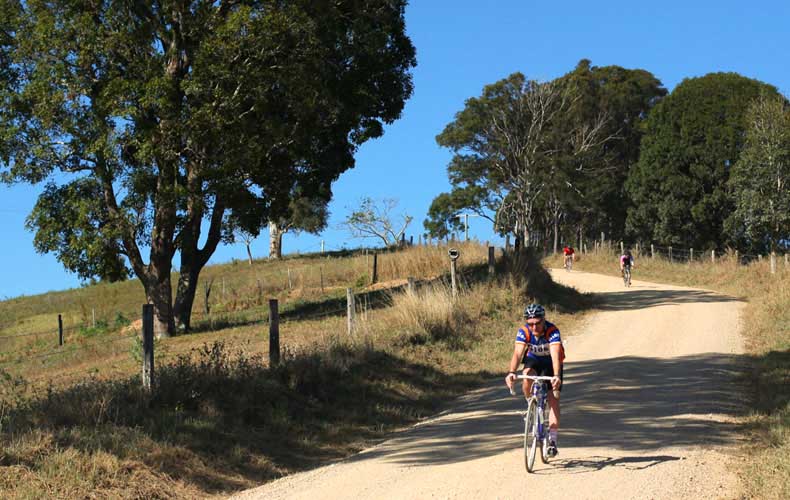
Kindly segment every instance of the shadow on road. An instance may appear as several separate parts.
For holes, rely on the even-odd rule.
[[[735,415],[742,411],[741,390],[737,378],[744,368],[730,355],[706,354],[669,359],[631,357],[567,364],[563,395],[563,413],[560,437],[560,448],[598,447],[619,450],[632,454],[648,454],[669,447],[717,446],[732,443],[738,434],[737,426],[713,415]],[[510,397],[502,382],[496,381],[488,387],[467,396],[453,414],[405,432],[379,447],[351,460],[364,460],[381,456],[391,461],[409,465],[432,465],[465,461],[502,453],[521,446],[523,398]],[[634,457],[595,457],[564,462],[565,468],[572,470],[621,466],[651,466],[658,462],[678,458],[665,455]]]
[[[644,309],[652,307],[693,303],[722,303],[739,301],[740,299],[702,290],[678,290],[656,289],[638,289],[633,287],[624,291],[595,293],[600,302],[597,308],[604,311],[615,311]]]

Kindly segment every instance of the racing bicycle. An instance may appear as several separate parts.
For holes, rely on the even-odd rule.
[[[531,395],[527,400],[527,410],[523,418],[525,423],[524,436],[524,449],[525,465],[528,472],[532,473],[538,448],[543,463],[548,463],[550,458],[548,450],[550,441],[549,434],[549,406],[547,402],[549,387],[552,377],[546,376],[518,375],[516,380],[533,379]],[[515,388],[510,388],[511,395],[516,395]]]
[[[623,267],[623,278],[624,284],[627,288],[631,286],[631,266],[627,265]]]

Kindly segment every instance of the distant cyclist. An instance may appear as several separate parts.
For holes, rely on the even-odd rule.
[[[635,267],[634,259],[631,253],[630,249],[626,249],[620,257],[620,262],[621,276],[624,276],[626,268],[627,267],[629,271]]]
[[[530,304],[525,308],[524,315],[526,322],[518,331],[513,352],[505,382],[509,390],[513,386],[519,364],[524,363],[523,374],[528,375],[549,376],[554,377],[551,381],[553,391],[549,391],[550,425],[550,441],[548,449],[549,456],[556,456],[560,412],[559,395],[562,385],[564,353],[559,330],[555,325],[545,320],[545,310],[540,304]],[[529,397],[531,393],[532,380],[524,379],[522,387],[525,397]]]
[[[572,246],[566,246],[563,248],[564,260],[564,267],[569,270],[571,269],[575,251]]]

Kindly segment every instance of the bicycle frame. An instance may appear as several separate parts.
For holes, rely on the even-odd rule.
[[[515,379],[520,380],[530,379],[534,381],[531,388],[531,398],[535,399],[538,409],[538,435],[541,440],[549,434],[548,413],[549,408],[547,403],[548,393],[548,385],[553,377],[545,376],[519,375]]]
[[[527,468],[528,472],[532,472],[535,454],[539,443],[541,451],[541,458],[544,463],[548,463],[549,424],[548,420],[549,408],[547,403],[548,393],[548,383],[554,377],[544,376],[520,375],[515,378],[521,380],[529,379],[533,381],[531,389],[531,395],[527,400],[528,411],[524,414],[525,426],[525,452]],[[533,402],[535,406],[534,424],[534,428],[530,429],[530,415]],[[511,386],[510,391],[512,395],[516,394],[514,389]],[[532,436],[531,441],[531,445],[528,437]]]

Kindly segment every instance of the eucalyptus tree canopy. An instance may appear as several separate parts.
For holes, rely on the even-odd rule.
[[[731,169],[728,187],[734,199],[735,209],[725,223],[726,230],[733,243],[744,249],[755,252],[774,251],[783,246],[787,248],[790,237],[790,105],[785,97],[763,95],[753,102],[746,115],[746,131],[745,144],[738,160]]]
[[[37,251],[55,253],[65,267],[87,277],[117,270],[119,254],[143,284],[148,300],[154,304],[157,335],[174,332],[176,315],[187,328],[199,273],[228,231],[225,223],[231,215],[236,225],[256,233],[269,219],[286,213],[294,183],[308,198],[354,165],[354,153],[360,144],[383,133],[383,124],[397,119],[412,90],[410,69],[415,65],[415,51],[404,29],[405,0],[218,0],[130,2],[125,0],[0,0],[0,61],[0,169],[4,182],[44,183],[46,189],[29,218]],[[181,263],[175,305],[171,297],[171,261],[179,250]]]
[[[515,231],[523,236],[529,228],[553,226],[556,241],[559,221],[568,216],[590,228],[623,223],[623,183],[628,167],[636,161],[641,133],[640,124],[653,105],[665,92],[659,81],[645,70],[629,70],[615,66],[595,67],[583,59],[573,71],[555,80],[543,83],[527,80],[520,72],[485,87],[481,96],[468,99],[464,107],[437,138],[437,143],[454,151],[447,170],[453,189],[436,197],[429,210],[429,218],[423,223],[430,233],[440,237],[458,226],[457,214],[465,210],[473,211],[496,222],[495,227],[500,232]]]

